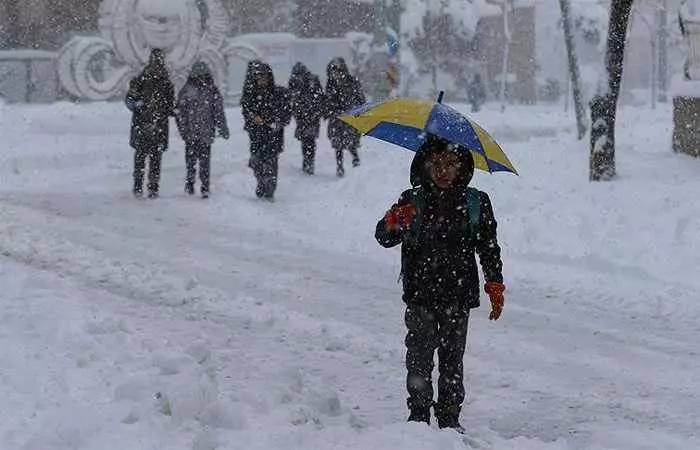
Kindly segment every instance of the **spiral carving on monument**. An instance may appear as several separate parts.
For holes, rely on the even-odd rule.
[[[128,79],[139,73],[148,61],[151,49],[158,48],[165,50],[167,64],[174,82],[178,87],[183,84],[193,64],[200,59],[208,63],[217,82],[223,84],[226,79],[226,62],[222,52],[230,24],[227,12],[221,0],[102,0],[99,11],[99,37],[74,37],[63,48],[59,56],[59,76],[63,87],[75,97],[93,100],[104,100],[116,97],[125,91]]]
[[[700,80],[700,0],[684,0],[681,5],[679,11],[679,23],[683,34],[686,40],[688,47],[687,57],[684,69],[685,80],[694,81]]]

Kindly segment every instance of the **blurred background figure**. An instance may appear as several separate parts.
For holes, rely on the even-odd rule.
[[[149,198],[158,198],[162,155],[167,150],[169,137],[169,116],[173,115],[174,89],[166,67],[164,53],[159,49],[154,49],[151,53],[149,62],[142,72],[135,78],[131,80],[125,102],[127,107],[132,113],[131,139],[130,144],[135,149],[133,194],[137,197],[143,196],[143,183],[146,161],[148,160],[149,169],[148,184]]]
[[[222,96],[216,84],[209,68],[204,62],[196,62],[185,85],[181,90],[178,97],[176,121],[182,138],[185,142],[186,170],[185,192],[190,195],[194,194],[194,187],[198,164],[201,183],[201,194],[203,198],[208,198],[210,190],[210,177],[211,147],[218,131],[219,135],[225,139],[229,139],[229,130],[227,125]]]
[[[305,173],[310,175],[314,174],[314,163],[316,151],[316,141],[319,137],[320,121],[324,114],[325,103],[323,89],[318,77],[310,72],[305,65],[299,62],[293,68],[288,85],[290,93],[292,113],[296,123],[295,138],[301,142],[303,158],[302,168]]]
[[[328,137],[336,153],[337,177],[343,177],[345,173],[343,162],[345,150],[349,151],[353,158],[352,162],[354,167],[360,166],[360,160],[358,152],[360,144],[360,135],[352,128],[335,117],[365,103],[365,96],[359,80],[350,74],[344,58],[334,58],[327,67],[326,104],[326,116],[329,120],[328,129]]]
[[[291,121],[291,108],[287,89],[276,85],[271,67],[259,60],[249,62],[241,100],[241,107],[245,125],[243,126],[250,136],[250,151],[251,155],[249,165],[253,170],[257,181],[256,196],[273,202],[278,180],[278,157],[283,152],[284,140],[284,128]]]

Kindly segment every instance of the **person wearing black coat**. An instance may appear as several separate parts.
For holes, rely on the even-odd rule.
[[[278,157],[283,152],[284,138],[284,128],[291,120],[291,109],[288,91],[285,87],[276,86],[271,66],[257,60],[249,62],[241,102],[245,130],[249,133],[251,158],[248,165],[253,169],[257,181],[256,196],[272,202],[277,185],[278,171]]]
[[[467,88],[468,98],[472,106],[471,111],[475,112],[479,112],[486,99],[486,90],[484,85],[480,73],[475,73],[469,83]]]
[[[468,186],[474,171],[474,160],[466,149],[448,143],[441,139],[430,136],[415,157],[411,167],[411,181],[413,188],[402,193],[398,201],[377,224],[375,237],[381,245],[387,248],[402,244],[403,301],[407,304],[405,322],[408,330],[405,342],[407,349],[406,357],[409,421],[430,422],[430,409],[433,405],[439,427],[462,430],[459,417],[465,396],[463,381],[463,363],[470,310],[479,306],[479,278],[475,254],[479,256],[492,306],[491,319],[498,320],[504,305],[502,264],[497,236],[497,225],[488,194]],[[438,397],[434,404],[432,383],[433,357],[437,349],[439,364]]]
[[[225,139],[229,139],[229,132],[226,120],[222,96],[215,83],[209,67],[203,62],[196,62],[193,67],[186,83],[179,93],[176,110],[176,122],[181,135],[186,145],[186,171],[185,192],[193,196],[197,164],[199,162],[199,174],[201,182],[201,194],[203,198],[208,198],[210,189],[210,170],[211,148],[217,132]]]
[[[345,173],[343,163],[345,149],[353,156],[353,166],[357,167],[360,163],[358,151],[360,144],[360,134],[352,127],[338,119],[337,116],[365,103],[366,99],[359,80],[350,74],[348,67],[343,58],[334,58],[327,67],[328,78],[326,88],[326,116],[329,120],[328,129],[328,138],[336,152],[337,174],[341,178]]]
[[[314,172],[314,163],[316,151],[316,140],[319,136],[320,121],[324,114],[324,92],[318,77],[310,72],[300,61],[293,68],[288,84],[290,94],[292,111],[296,124],[295,138],[301,142],[303,158],[303,171],[311,176]]]
[[[132,120],[130,145],[135,149],[134,168],[134,179],[133,192],[135,196],[140,197],[143,192],[143,182],[146,160],[148,160],[149,168],[148,184],[149,198],[154,198],[158,196],[162,155],[167,150],[169,135],[169,117],[173,115],[174,103],[174,88],[169,76],[165,63],[165,57],[163,51],[155,48],[151,53],[149,63],[137,77],[131,80],[125,101],[127,107],[132,113]]]

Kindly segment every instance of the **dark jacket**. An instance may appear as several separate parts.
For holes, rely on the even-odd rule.
[[[184,141],[188,143],[204,143],[208,145],[213,144],[217,129],[223,137],[229,135],[226,120],[222,96],[214,81],[213,77],[207,66],[202,63],[196,63],[185,85],[180,91],[178,96],[176,122],[180,133]]]
[[[288,85],[290,94],[292,113],[296,123],[295,137],[300,140],[319,137],[320,121],[324,115],[325,101],[324,92],[318,77],[310,72],[302,63],[297,63],[293,68]]]
[[[480,74],[476,73],[472,78],[469,83],[467,88],[469,101],[472,105],[472,111],[476,112],[480,109],[481,105],[485,102],[486,98],[486,92],[485,87],[481,79]]]
[[[133,113],[132,118],[130,145],[137,149],[159,149],[164,151],[168,148],[169,128],[169,116],[173,115],[174,103],[174,88],[165,65],[164,57],[160,51],[154,50],[148,65],[137,77],[131,80],[125,101],[127,108]]]
[[[328,79],[326,87],[326,117],[329,118],[328,137],[333,147],[337,149],[356,149],[359,145],[359,134],[350,126],[339,120],[337,116],[365,103],[366,99],[359,80],[350,74],[347,66],[343,58],[336,58],[331,61],[327,68]]]
[[[258,60],[249,62],[241,102],[242,113],[244,118],[244,128],[249,134],[251,142],[264,145],[254,145],[255,148],[264,148],[268,155],[261,156],[271,156],[283,152],[284,134],[284,128],[291,120],[291,109],[288,89],[275,85],[273,73],[270,66]],[[258,78],[267,78],[267,85],[263,87],[257,85]],[[255,117],[259,117],[263,120],[261,124],[255,123]]]
[[[411,182],[414,187],[402,193],[396,205],[422,204],[424,210],[419,211],[410,231],[387,232],[384,218],[380,220],[376,229],[376,239],[383,247],[392,247],[402,243],[402,271],[405,302],[432,306],[457,302],[468,308],[478,307],[480,290],[475,253],[479,255],[486,282],[502,282],[502,265],[497,237],[497,226],[488,194],[475,190],[478,196],[480,215],[478,224],[470,224],[468,206],[468,185],[473,173],[474,164],[471,155],[467,152],[459,153],[462,159],[462,172],[457,185],[453,189],[443,191],[435,186],[425,170],[425,161],[430,151],[418,151],[411,168]]]

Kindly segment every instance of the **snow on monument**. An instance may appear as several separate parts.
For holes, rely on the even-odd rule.
[[[695,156],[700,156],[700,108],[700,0],[685,0],[681,6],[679,14],[681,30],[688,46],[688,53],[682,74],[677,74],[672,83],[674,114],[673,150],[677,152],[681,152]]]
[[[220,85],[226,81],[226,60],[222,52],[230,23],[227,11],[220,0],[103,0],[100,6],[99,30],[101,36],[89,37],[74,36],[61,50],[58,62],[59,77],[64,88],[77,98],[92,100],[106,100],[123,94],[129,79],[138,73],[147,62],[151,49],[160,48],[165,51],[168,65],[174,82],[178,86],[183,84],[192,65],[199,60],[207,62]]]

